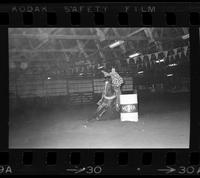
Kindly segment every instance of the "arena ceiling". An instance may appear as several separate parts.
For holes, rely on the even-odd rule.
[[[181,37],[189,33],[187,28],[9,28],[9,59],[13,62],[33,62],[58,63],[62,65],[86,63],[95,64],[115,60],[125,61],[129,55],[138,52],[142,54],[146,54],[164,50],[167,50],[184,45],[185,41]],[[124,40],[124,43],[114,48],[108,46],[119,40]]]

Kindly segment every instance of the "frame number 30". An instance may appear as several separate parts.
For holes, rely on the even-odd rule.
[[[89,174],[100,174],[102,171],[102,167],[101,166],[97,166],[93,167],[92,166],[88,166],[87,169],[86,173]]]

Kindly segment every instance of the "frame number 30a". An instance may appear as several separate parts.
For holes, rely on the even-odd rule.
[[[185,166],[180,166],[179,169],[178,173],[181,174],[195,174],[200,175],[200,167],[196,168],[192,166],[187,166],[189,167]]]

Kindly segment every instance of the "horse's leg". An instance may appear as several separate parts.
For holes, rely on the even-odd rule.
[[[101,118],[101,112],[103,111],[104,107],[105,106],[100,105],[97,109],[97,110],[93,116],[86,121],[87,122],[89,122],[97,120],[96,118],[100,116]]]
[[[105,112],[106,112],[106,108],[102,109],[104,110],[99,114],[98,120],[100,120]]]
[[[115,90],[116,96],[116,102],[115,100],[116,110],[119,111],[120,109],[120,99],[121,91],[119,87],[117,87],[113,90]]]

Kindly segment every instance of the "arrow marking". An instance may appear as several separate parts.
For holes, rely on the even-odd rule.
[[[67,171],[74,172],[78,170],[79,169],[66,169]]]
[[[86,170],[86,168],[82,168],[80,169],[66,169],[67,171],[76,173],[80,173]]]
[[[158,169],[156,170],[166,172],[166,174],[172,173],[173,172],[177,170],[171,167],[167,166],[167,168],[165,169]]]
[[[85,171],[87,169],[84,168],[79,169],[77,172],[74,173],[80,173]]]

